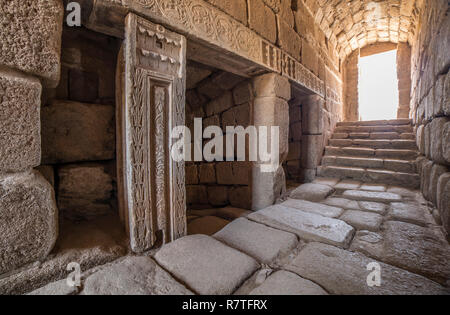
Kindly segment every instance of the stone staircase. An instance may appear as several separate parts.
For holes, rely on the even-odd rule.
[[[369,183],[383,183],[393,185],[398,185],[415,189],[420,187],[420,178],[417,172],[415,161],[419,154],[416,145],[415,136],[411,122],[407,119],[397,119],[399,120],[345,122],[339,123],[326,149],[319,171],[319,177],[330,177],[356,180]]]

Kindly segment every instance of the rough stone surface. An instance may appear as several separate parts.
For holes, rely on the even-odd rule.
[[[69,286],[67,283],[67,279],[63,279],[58,281],[49,284],[43,287],[29,293],[27,294],[29,295],[46,296],[61,296],[74,295],[78,293],[79,292],[79,288],[75,286]]]
[[[338,184],[334,186],[335,189],[340,190],[353,190],[357,189],[361,186],[361,182],[353,180],[343,180],[338,183]]]
[[[160,265],[198,294],[214,295],[221,294],[230,294],[234,292],[240,284],[244,282],[258,267],[258,263],[252,258],[236,250],[229,247],[210,237],[202,235],[195,235],[181,238],[165,246],[158,251],[154,257]]]
[[[325,205],[311,202],[303,200],[293,199],[289,199],[279,205],[286,207],[297,209],[307,212],[313,213],[327,217],[333,218],[337,218],[343,213],[343,209],[338,207]]]
[[[349,191],[345,191],[343,195],[344,197],[349,199],[362,201],[385,202],[394,202],[401,201],[402,197],[399,195],[391,193],[381,192],[375,192],[361,191],[351,190]]]
[[[88,295],[190,295],[193,293],[179,283],[160,267],[149,257],[128,257],[118,262],[112,264],[89,276],[84,282],[84,288],[81,294]]]
[[[391,203],[389,212],[388,216],[388,220],[397,221],[402,221],[408,223],[414,224],[425,227],[426,226],[433,223],[432,217],[427,207],[416,203]]]
[[[386,210],[386,205],[382,203],[370,202],[363,201],[359,201],[358,203],[362,211],[365,211],[377,213],[382,215],[385,214]]]
[[[383,263],[379,263],[382,271],[382,285],[379,287],[369,287],[366,280],[370,273],[367,269],[367,266],[375,261],[358,253],[354,253],[324,244],[316,243],[310,243],[299,254],[286,269],[314,282],[318,284],[332,294],[354,295],[358,294],[367,295],[422,295],[449,294],[446,289],[434,282],[423,277],[398,268],[387,265]]]
[[[51,87],[56,87],[60,74],[60,60],[62,25],[62,20],[64,12],[62,1],[58,0],[25,0],[23,1],[3,1],[0,5],[0,24],[4,26],[0,29],[0,42],[4,43],[0,49],[0,56],[1,64],[44,78]]]
[[[241,218],[234,221],[214,235],[215,238],[231,247],[235,248],[243,252],[256,259],[260,262],[266,264],[272,263],[275,259],[288,253],[297,245],[297,237],[293,234],[271,228],[248,220],[244,218]]]
[[[383,220],[383,217],[379,214],[360,211],[348,210],[339,218],[346,222],[354,227],[359,230],[379,231],[379,230]]]
[[[440,177],[438,184],[438,190],[437,195],[439,204],[438,204],[440,216],[443,225],[448,235],[450,235],[450,173],[446,173]]]
[[[18,172],[33,168],[39,165],[41,157],[40,117],[40,98],[42,89],[39,80],[8,71],[0,70],[0,122],[1,126],[0,131],[0,173],[14,172]],[[2,45],[0,52],[1,54],[6,45]]]
[[[306,200],[314,202],[322,201],[333,193],[334,189],[330,186],[317,184],[303,184],[290,193],[290,197],[294,199],[299,199]]]
[[[90,164],[86,165],[68,165],[64,166],[59,169],[58,208],[63,212],[65,217],[75,220],[80,219],[92,219],[98,216],[104,215],[112,212],[113,184],[113,179],[106,171],[104,165],[98,164]]]
[[[313,282],[302,278],[293,273],[281,270],[270,275],[263,283],[263,284],[251,291],[249,295],[327,295],[327,292],[319,286]]]
[[[35,171],[24,173],[19,173],[0,177],[0,231],[2,231],[2,236],[0,240],[0,274],[13,270],[26,264],[34,261],[43,260],[50,252],[54,247],[58,234],[58,211],[55,200],[54,192],[51,186],[39,172]]]
[[[78,103],[63,101],[55,101],[49,106],[42,108],[42,160],[44,164],[67,163],[74,162],[108,160],[115,158],[115,139],[114,108],[110,106]]]
[[[385,262],[416,273],[421,274],[445,285],[450,278],[450,247],[446,241],[440,238],[431,230],[407,223],[390,221],[385,223],[385,235],[383,259]]]
[[[330,206],[342,208],[348,210],[359,210],[360,208],[358,202],[356,201],[343,198],[330,197],[325,200],[324,203]]]
[[[71,271],[67,271],[67,265],[72,262],[79,263],[82,271],[88,270],[96,266],[103,265],[126,255],[128,241],[124,231],[123,226],[118,217],[112,216],[105,216],[92,221],[80,222],[74,222],[62,220],[60,228],[60,235],[54,249],[45,261],[39,264],[34,264],[30,267],[4,278],[0,278],[0,294],[22,294],[42,287],[49,282],[67,278]]]
[[[187,226],[188,231],[188,235],[202,234],[210,236],[219,231],[227,225],[230,221],[224,219],[219,217],[213,216],[205,216],[197,219],[192,220]]]
[[[318,241],[342,247],[347,247],[353,234],[354,229],[343,221],[330,218],[311,213],[306,212],[299,210],[276,205],[251,214],[247,217],[254,221],[279,229],[296,234],[301,238],[311,241]]]

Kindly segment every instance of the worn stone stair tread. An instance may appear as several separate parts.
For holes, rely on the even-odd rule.
[[[384,192],[365,191],[357,190],[348,190],[343,193],[343,197],[348,199],[360,201],[380,202],[387,203],[394,202],[398,202],[402,201],[402,197],[400,195],[392,193]]]
[[[302,239],[321,242],[344,248],[348,247],[355,230],[344,221],[326,217],[319,215],[279,205],[275,205],[253,213],[248,216],[249,219],[272,227],[296,234]]]
[[[418,150],[398,149],[377,149],[366,147],[347,147],[329,146],[325,146],[325,156],[344,156],[367,157],[386,158],[404,160],[413,160],[417,158],[419,154]]]
[[[337,127],[344,126],[367,126],[388,125],[411,125],[413,120],[409,119],[394,119],[392,120],[381,120],[361,121],[345,122],[341,122],[337,123]]]
[[[405,173],[416,174],[416,170],[415,161],[411,160],[389,159],[385,159],[374,157],[366,157],[344,156],[337,156],[329,155],[323,157],[322,162],[322,166],[334,166],[357,167],[375,169],[392,171]]]
[[[318,169],[319,176],[324,177],[335,177],[343,179],[353,179],[370,183],[377,183],[381,182],[392,185],[399,185],[411,188],[418,188],[420,185],[420,175],[413,173],[405,173],[382,169],[375,169],[358,167],[332,166],[326,165],[328,166],[320,166]]]
[[[350,138],[348,139],[330,139],[329,142],[330,146],[339,147],[359,147],[381,149],[385,148],[388,149],[406,149],[417,150],[416,144],[416,140],[398,139],[366,139]]]

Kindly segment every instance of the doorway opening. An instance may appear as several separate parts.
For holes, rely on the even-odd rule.
[[[397,111],[399,104],[399,96],[397,70],[397,50],[390,51],[381,53],[360,58],[359,63],[359,112],[361,121],[380,120],[396,119],[397,115]]]

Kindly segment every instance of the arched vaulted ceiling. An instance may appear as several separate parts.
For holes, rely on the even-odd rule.
[[[317,23],[325,34],[329,41],[334,47],[343,59],[353,51],[364,46],[378,42],[408,42],[412,43],[416,29],[419,14],[424,0],[303,0],[313,15]]]

